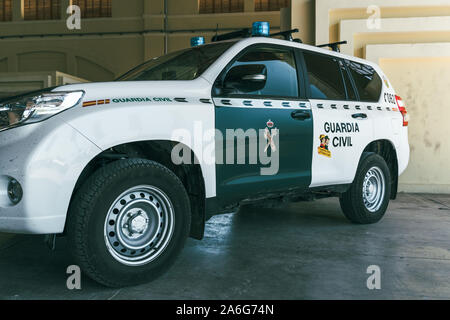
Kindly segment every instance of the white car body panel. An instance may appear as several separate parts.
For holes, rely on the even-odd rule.
[[[17,130],[10,130],[1,133],[1,141],[2,161],[0,161],[0,177],[13,177],[21,183],[24,195],[22,201],[15,206],[11,206],[6,200],[6,183],[0,183],[0,230],[4,232],[43,234],[59,233],[63,232],[67,213],[75,185],[83,169],[94,156],[102,151],[71,127],[54,116],[45,122],[22,126]]]
[[[314,125],[314,136],[312,166],[312,178],[311,187],[345,184],[352,183],[355,176],[360,157],[363,151],[370,141],[373,141],[373,124],[370,120],[372,114],[380,111],[371,111],[368,115],[369,119],[360,120],[352,118],[352,114],[364,112],[368,113],[369,111],[356,110],[356,106],[361,104],[360,102],[344,101],[316,100],[311,100]],[[340,133],[326,132],[326,123],[332,126],[338,126],[343,123],[350,124],[355,127],[358,126],[358,132]],[[319,136],[323,134],[327,135],[331,138],[330,146],[331,157],[326,157],[318,153],[318,148],[320,144]],[[351,139],[352,146],[334,146],[334,139],[340,139],[338,138]],[[348,110],[343,107],[348,105]],[[346,144],[351,140],[345,140]]]

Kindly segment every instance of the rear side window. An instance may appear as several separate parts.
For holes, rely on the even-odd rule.
[[[382,86],[382,81],[375,69],[370,66],[349,60],[345,60],[346,65],[352,76],[361,101],[374,102],[378,102],[381,94]]]
[[[310,92],[312,100],[313,99],[346,100],[346,94],[340,67],[337,59],[333,57],[315,53],[304,51],[304,56],[309,80]]]

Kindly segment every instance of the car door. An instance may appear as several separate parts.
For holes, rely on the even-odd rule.
[[[216,167],[217,197],[223,203],[231,203],[248,197],[279,192],[293,188],[307,188],[311,182],[312,118],[311,109],[308,100],[300,98],[305,96],[303,74],[297,72],[297,57],[295,51],[289,47],[270,45],[257,45],[246,48],[229,64],[215,82],[213,90],[213,98],[215,106],[216,142]]]
[[[342,59],[335,56],[307,50],[302,50],[307,74],[307,95],[311,104],[314,122],[314,131],[312,176],[311,187],[326,186],[346,184],[353,182],[361,154],[373,137],[373,115],[370,111],[376,107],[361,103],[352,81]]]

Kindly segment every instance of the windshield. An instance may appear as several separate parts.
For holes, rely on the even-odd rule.
[[[173,80],[192,80],[198,77],[229,48],[237,42],[222,42],[224,43],[209,44],[182,50],[159,57],[150,60],[133,69],[117,79],[116,81],[147,81],[152,80],[156,81]]]

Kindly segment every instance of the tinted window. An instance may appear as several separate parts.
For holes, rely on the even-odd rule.
[[[136,81],[157,80],[161,81],[166,80],[193,80],[199,76],[229,48],[236,42],[225,42],[223,43],[213,44],[200,46],[179,51],[155,58],[139,66],[117,79],[117,81]]]
[[[348,101],[349,100],[357,100],[356,94],[353,86],[351,82],[350,77],[342,62],[340,60],[339,64],[341,65],[341,68],[345,83],[347,94]]]
[[[244,94],[249,95],[254,95],[282,97],[298,97],[298,83],[295,59],[292,50],[279,48],[268,48],[256,47],[245,53],[234,62],[231,67],[228,68],[227,73],[236,66],[249,65],[255,65],[255,71],[257,68],[265,67],[266,82],[263,88],[253,91],[246,90],[244,93],[236,89],[224,92],[227,95],[240,95]]]
[[[304,52],[304,56],[309,80],[311,96],[312,99],[321,99],[342,100],[346,99],[345,89],[338,60],[334,57],[310,52]]]
[[[381,79],[375,70],[370,66],[363,64],[358,63],[353,61],[345,60],[347,66],[353,78],[361,101],[378,102],[381,92],[382,87],[382,83]]]

